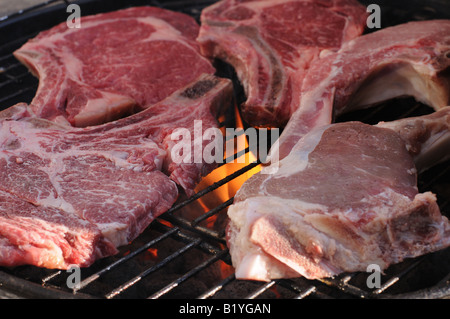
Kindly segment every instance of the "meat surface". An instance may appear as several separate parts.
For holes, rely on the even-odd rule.
[[[83,16],[81,28],[69,28],[65,22],[39,34],[14,52],[15,57],[27,66],[33,74],[39,78],[39,87],[30,106],[37,116],[61,123],[68,123],[73,126],[83,127],[107,122],[143,109],[162,100],[175,91],[187,85],[204,73],[214,74],[215,70],[209,61],[199,54],[199,46],[195,40],[198,34],[199,26],[193,18],[184,14],[154,7],[134,7],[117,11],[89,16]]]
[[[320,54],[339,49],[342,44],[358,36],[363,32],[366,21],[366,8],[354,0],[334,0],[328,1],[306,0],[281,0],[273,1],[261,0],[251,1],[223,0],[201,11],[201,27],[198,39],[202,53],[206,56],[223,60],[233,66],[245,91],[246,99],[242,106],[242,116],[252,126],[282,127],[286,124],[291,115],[299,106],[302,81],[309,66]]]
[[[411,22],[387,28],[362,36],[344,44],[338,52],[319,59],[313,62],[304,81],[302,89],[301,106],[292,117],[279,140],[279,148],[271,156],[275,159],[280,159],[286,156],[301,137],[315,127],[330,124],[336,116],[357,109],[364,108],[395,97],[409,96],[437,110],[450,104],[450,20],[431,20],[429,21]]]
[[[316,128],[302,138],[295,146],[290,154],[279,162],[279,170],[274,174],[264,174],[264,169],[245,182],[236,195],[234,204],[229,208],[228,214],[230,218],[227,234],[227,240],[237,278],[267,281],[271,279],[303,276],[310,279],[314,279],[333,276],[343,272],[366,271],[369,264],[376,264],[383,270],[392,264],[450,246],[450,226],[447,218],[441,214],[434,194],[430,192],[419,193],[417,186],[417,170],[414,160],[425,157],[428,151],[436,152],[429,145],[440,145],[441,155],[450,156],[448,144],[450,136],[450,106],[430,115],[387,123],[374,126],[357,122],[338,123]],[[434,164],[428,161],[427,166]]]
[[[149,225],[152,220],[169,209],[178,197],[180,187],[190,195],[201,176],[208,173],[215,167],[215,163],[195,162],[192,157],[183,162],[173,161],[172,151],[177,144],[171,135],[177,128],[184,128],[194,135],[194,121],[202,120],[202,133],[209,128],[217,128],[216,114],[231,103],[232,88],[231,81],[204,74],[197,81],[141,112],[123,119],[88,128],[74,128],[31,116],[27,104],[20,104],[0,113],[0,224],[0,266],[12,266],[27,264],[50,268],[65,268],[72,264],[88,266],[98,259],[116,253],[117,247],[128,243],[135,238]]]

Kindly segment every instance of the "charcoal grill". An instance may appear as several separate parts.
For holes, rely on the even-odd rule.
[[[99,261],[90,267],[81,270],[81,283],[69,289],[72,272],[43,269],[31,266],[0,268],[0,297],[7,298],[133,298],[167,299],[172,298],[207,299],[255,299],[260,298],[309,299],[336,298],[340,299],[393,298],[446,298],[450,296],[450,249],[445,250],[408,260],[388,268],[382,278],[381,288],[369,289],[366,284],[368,273],[347,273],[334,278],[319,280],[307,280],[303,278],[273,280],[267,283],[239,280],[235,278],[225,240],[226,208],[233,203],[233,196],[209,210],[200,209],[199,200],[260,164],[257,160],[204,188],[189,198],[180,198],[172,208],[154,221],[145,232],[129,245],[121,248],[119,254]],[[114,10],[130,6],[151,5],[184,12],[198,18],[202,8],[212,3],[212,0],[128,1],[111,1],[89,0],[72,2],[59,0],[47,2],[0,18],[0,105],[2,109],[19,102],[31,102],[39,82],[12,55],[13,51],[39,32],[67,19],[66,7],[70,3],[79,3],[83,15]],[[446,0],[424,1],[387,1],[361,1],[365,4],[377,3],[382,7],[382,27],[414,20],[440,18],[450,18],[450,5]],[[379,106],[340,117],[336,121],[360,120],[369,124],[428,113],[433,110],[409,97],[386,102]],[[450,216],[450,162],[445,162],[418,176],[420,192],[429,190],[437,194],[440,207],[444,215]],[[237,89],[236,101],[242,100],[242,90],[231,69],[225,65],[222,76],[228,76],[234,80]],[[230,113],[222,123],[223,127],[231,127],[235,124],[234,114]],[[196,214],[185,215],[186,211],[200,211]]]

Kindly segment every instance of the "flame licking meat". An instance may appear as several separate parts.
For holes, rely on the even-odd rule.
[[[224,164],[221,165],[204,178],[198,185],[196,189],[197,192],[219,181],[250,164],[256,161],[257,157],[252,150],[245,152],[249,145],[247,137],[244,133],[244,126],[237,107],[235,104],[236,129],[232,135],[224,126],[220,128],[225,137],[227,148],[230,142],[234,144],[233,150],[233,154],[224,151]],[[205,212],[225,202],[234,196],[243,183],[254,174],[261,170],[259,165],[242,174],[202,197],[198,201],[205,211]],[[230,161],[230,157],[235,153],[238,157]]]

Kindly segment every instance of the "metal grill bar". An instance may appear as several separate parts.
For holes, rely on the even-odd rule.
[[[118,266],[130,260],[139,254],[143,253],[143,252],[152,247],[159,242],[179,231],[178,227],[173,229],[169,230],[164,233],[159,237],[151,241],[129,254],[123,257],[107,267],[99,271],[80,282],[78,286],[73,289],[74,294],[75,293],[84,288],[91,283],[107,272],[111,271]]]
[[[228,252],[228,250],[222,250],[216,255],[207,260],[184,275],[175,280],[171,283],[159,291],[149,297],[149,299],[157,299],[161,297],[165,294],[169,292],[180,284],[193,276],[207,267],[220,259],[225,256]]]
[[[316,286],[311,285],[306,288],[307,289],[302,289],[292,283],[291,281],[287,280],[282,280],[284,281],[280,281],[280,285],[284,287],[287,287],[293,291],[297,292],[299,294],[293,298],[295,299],[304,299],[314,294],[317,290]]]
[[[35,91],[31,88],[23,88],[25,89],[21,89],[14,91],[16,92],[9,95],[4,96],[4,98],[0,100],[0,103],[6,102],[7,101],[16,99],[28,93],[34,92]]]
[[[234,274],[229,276],[223,280],[218,284],[212,288],[207,291],[203,294],[199,296],[198,295],[198,299],[206,299],[212,297],[218,292],[222,289],[227,285],[234,281],[236,279]]]
[[[177,204],[166,212],[164,213],[168,215],[179,209],[209,193],[223,185],[245,173],[260,164],[259,161],[257,161],[246,166],[229,175],[228,176],[198,192],[181,203]]]
[[[212,209],[208,212],[195,219],[191,222],[191,224],[194,228],[196,226],[203,221],[217,214],[221,211],[229,206],[233,203],[234,199],[234,197],[233,197],[229,199],[228,200]]]
[[[265,284],[261,287],[246,297],[245,299],[255,299],[259,296],[261,295],[269,289],[273,287],[277,284],[277,281],[273,280]]]
[[[369,293],[349,283],[349,277],[347,276],[342,279],[336,278],[327,278],[319,279],[320,282],[331,287],[337,288],[338,289],[346,294],[353,296],[358,298],[365,299],[369,297]]]
[[[159,269],[194,247],[200,245],[202,239],[198,238],[193,241],[179,250],[174,253],[159,263],[152,267],[146,270],[126,283],[120,286],[104,296],[108,299],[111,299],[124,291],[130,287],[134,285],[145,277]]]
[[[385,291],[387,289],[392,286],[396,283],[403,277],[405,276],[411,271],[415,268],[418,267],[423,260],[423,257],[408,267],[403,271],[392,277],[383,284],[380,288],[376,289],[373,293],[374,295],[378,295]]]

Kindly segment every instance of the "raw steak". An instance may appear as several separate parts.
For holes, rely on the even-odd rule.
[[[128,243],[141,233],[153,219],[166,211],[176,200],[179,193],[177,185],[181,186],[190,195],[202,175],[209,173],[214,167],[214,163],[188,161],[179,163],[171,159],[172,151],[177,144],[170,134],[176,129],[184,128],[193,134],[195,120],[202,120],[202,130],[217,127],[216,114],[232,100],[232,86],[229,80],[217,78],[211,75],[204,75],[187,88],[177,91],[173,95],[141,112],[123,119],[88,128],[73,128],[35,117],[29,117],[27,105],[20,104],[0,114],[0,214],[0,265],[12,266],[26,264],[50,268],[65,268],[71,264],[88,266],[97,259],[115,253],[117,247]]]
[[[237,278],[267,281],[271,279],[302,276],[311,279],[333,276],[343,272],[366,271],[368,265],[375,264],[382,270],[394,263],[444,248],[450,245],[450,226],[447,218],[441,215],[435,196],[432,192],[419,193],[416,184],[417,175],[414,159],[426,155],[430,145],[442,141],[441,152],[448,157],[450,153],[450,106],[431,115],[372,126],[358,122],[349,122],[329,125],[316,128],[302,138],[289,155],[279,162],[280,167],[275,174],[257,173],[245,182],[236,195],[234,204],[229,208],[228,244]]]
[[[432,20],[428,21],[412,22],[380,30],[360,37],[343,45],[340,51],[313,62],[303,84],[301,107],[292,117],[279,140],[279,159],[285,157],[300,138],[311,129],[317,126],[330,124],[335,116],[360,108],[364,108],[395,97],[411,96],[437,110],[450,104],[450,20]]]
[[[199,54],[199,47],[195,40],[198,34],[199,26],[193,18],[184,14],[153,7],[134,7],[127,9],[95,15],[82,17],[81,28],[68,28],[65,22],[39,34],[14,52],[15,57],[25,64],[39,80],[39,87],[30,106],[37,116],[61,123],[69,123],[74,126],[84,126],[100,124],[143,109],[162,100],[178,89],[187,85],[203,73],[213,74],[215,71],[210,62]]]
[[[363,31],[366,21],[366,8],[354,0],[331,0],[327,1],[307,0],[279,0],[275,1],[261,0],[251,1],[223,0],[203,10],[201,17],[201,27],[198,39],[201,45],[201,51],[206,56],[223,60],[232,65],[235,69],[246,94],[246,100],[242,106],[243,117],[251,125],[280,127],[284,126],[295,109],[299,106],[300,90],[304,76],[310,64],[323,51],[338,50],[342,44],[360,35]]]

